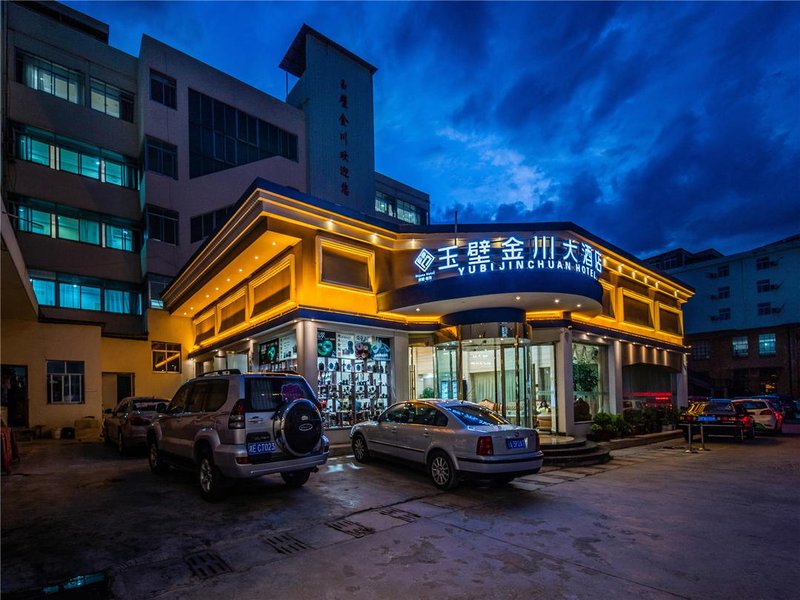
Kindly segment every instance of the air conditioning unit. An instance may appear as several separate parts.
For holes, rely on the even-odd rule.
[[[706,276],[706,277],[711,279],[715,279],[717,278],[717,274],[715,273],[708,273],[707,271]]]
[[[773,315],[774,314],[778,314],[782,311],[782,307],[773,307],[771,311]]]

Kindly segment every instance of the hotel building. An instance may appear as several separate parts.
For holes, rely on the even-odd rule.
[[[329,428],[343,427],[408,397],[440,397],[491,402],[511,420],[557,433],[583,434],[598,411],[620,412],[628,399],[653,397],[685,405],[687,386],[682,307],[694,291],[572,223],[530,223],[454,226],[429,224],[429,195],[375,171],[373,85],[376,68],[310,27],[303,25],[279,65],[295,82],[282,102],[145,35],[137,57],[108,46],[108,25],[52,2],[3,3],[3,95],[2,352],[4,416],[16,427],[62,427],[88,415],[96,418],[127,394],[171,396],[183,380],[213,369],[298,370],[317,389]]]

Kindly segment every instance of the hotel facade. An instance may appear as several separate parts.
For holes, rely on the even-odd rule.
[[[318,392],[328,428],[345,428],[401,399],[438,396],[493,404],[510,420],[555,433],[583,435],[597,412],[621,413],[626,402],[646,397],[686,405],[687,384],[682,307],[694,291],[571,222],[468,225],[429,224],[429,195],[374,170],[373,66],[304,24],[279,65],[294,82],[283,102],[144,35],[137,58],[108,46],[108,26],[57,3],[4,3],[4,89],[2,351],[4,417],[14,426],[60,428],[86,417],[98,418],[126,394],[171,396],[185,379],[215,369],[299,371]]]

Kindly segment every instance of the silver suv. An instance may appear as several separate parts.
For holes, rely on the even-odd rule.
[[[209,501],[219,499],[232,480],[280,473],[287,486],[300,487],[307,481],[311,472],[328,460],[329,441],[322,431],[322,422],[316,399],[304,377],[294,374],[270,373],[241,373],[237,370],[212,371],[187,382],[177,391],[166,411],[151,424],[147,434],[149,467],[155,474],[164,473],[172,466],[191,469],[197,472],[201,496]]]

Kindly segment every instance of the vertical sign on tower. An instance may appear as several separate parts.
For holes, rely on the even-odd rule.
[[[341,78],[339,88],[339,104],[341,109],[339,118],[340,132],[340,147],[339,157],[340,161],[339,168],[339,173],[341,180],[340,191],[343,196],[350,196],[350,185],[349,180],[350,176],[349,167],[350,158],[348,140],[348,130],[347,126],[349,122],[347,115],[348,111],[347,80]]]

